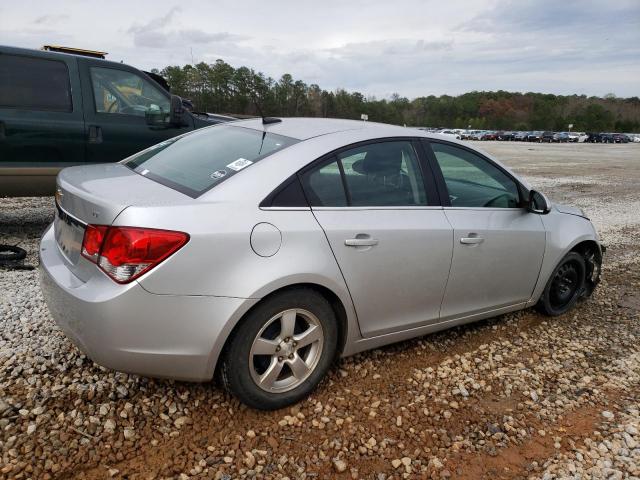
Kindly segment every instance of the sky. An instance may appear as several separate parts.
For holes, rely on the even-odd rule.
[[[223,59],[234,67],[247,66],[277,79],[284,73],[329,90],[341,88],[385,99],[395,93],[409,98],[445,94],[456,95],[475,90],[530,91],[561,94],[640,96],[640,0],[325,0],[321,1],[259,0],[127,0],[92,1],[84,0],[0,0],[0,44],[31,48],[52,44],[107,51],[109,60],[121,61],[144,70]]]

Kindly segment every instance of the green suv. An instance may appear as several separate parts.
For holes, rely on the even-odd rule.
[[[80,55],[0,46],[0,196],[52,195],[55,189],[55,177],[60,169],[68,166],[92,163],[116,162],[152,145],[192,130],[233,119],[229,117],[195,113],[185,109],[181,98],[170,93],[147,74],[128,65]]]

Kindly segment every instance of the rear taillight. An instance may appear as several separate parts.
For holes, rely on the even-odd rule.
[[[189,235],[182,232],[132,227],[113,227],[94,225],[88,225],[85,231],[82,248],[82,255],[97,265],[114,280],[119,283],[128,283],[153,268],[186,244],[189,239]]]
[[[95,263],[97,263],[101,247],[108,227],[103,225],[88,225],[85,231],[82,247],[82,255]]]

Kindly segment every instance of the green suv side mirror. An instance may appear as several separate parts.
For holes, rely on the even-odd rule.
[[[147,125],[151,126],[162,127],[174,126],[177,127],[184,125],[184,109],[181,97],[175,95],[171,95],[169,113],[157,107],[148,109],[145,113],[145,118]]]
[[[529,197],[528,201],[527,210],[532,213],[541,214],[548,214],[551,209],[551,204],[545,195],[535,190],[531,190],[529,193]]]
[[[162,127],[167,127],[170,123],[170,114],[160,109],[148,109],[145,113],[145,120],[147,125],[151,126]]]
[[[185,111],[181,97],[175,95],[171,95],[170,106],[170,124],[174,126],[182,126],[184,122],[183,118]]]

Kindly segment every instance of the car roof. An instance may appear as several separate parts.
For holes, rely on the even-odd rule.
[[[37,49],[33,49],[3,45],[0,45],[0,52],[8,54],[47,58],[62,60],[72,58],[81,58],[98,61],[106,66],[111,66],[119,68],[136,68],[124,63],[123,63],[85,55],[79,53],[63,52]]]
[[[417,129],[367,121],[323,118],[296,117],[280,118],[280,122],[263,125],[261,118],[235,121],[231,124],[260,131],[265,131],[300,140],[305,140],[319,136],[351,130],[360,130],[364,129],[371,130],[372,136],[386,137],[384,136],[427,136],[425,132]]]

